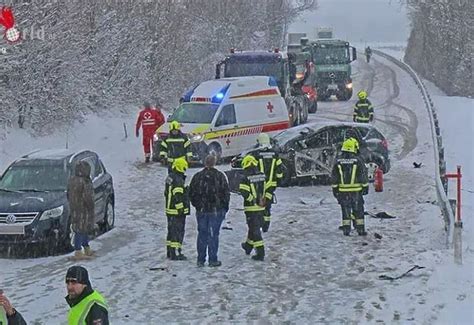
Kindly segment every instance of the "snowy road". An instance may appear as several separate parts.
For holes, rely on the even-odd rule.
[[[387,220],[367,218],[368,237],[343,237],[340,230],[340,210],[328,186],[321,186],[278,189],[278,202],[273,211],[273,222],[265,238],[267,257],[264,263],[253,262],[240,248],[246,229],[241,198],[233,194],[225,225],[233,229],[221,231],[220,258],[224,265],[217,269],[197,268],[195,264],[196,224],[194,214],[188,218],[184,249],[190,260],[183,262],[167,262],[164,252],[166,221],[163,212],[163,182],[166,171],[155,164],[144,168],[136,161],[108,163],[115,180],[117,201],[116,208],[116,228],[91,244],[98,249],[98,258],[84,263],[89,270],[93,285],[108,298],[113,324],[218,323],[229,322],[243,323],[259,320],[273,323],[324,324],[347,323],[432,323],[443,306],[427,302],[428,290],[426,286],[438,257],[444,252],[445,237],[439,209],[432,203],[436,198],[433,178],[432,149],[427,113],[417,88],[408,75],[389,62],[377,57],[368,65],[360,60],[355,63],[355,93],[361,88],[367,88],[375,108],[376,124],[389,140],[393,169],[385,176],[385,189],[383,193],[370,192],[366,200],[366,210],[371,212],[386,211],[398,218]],[[66,319],[67,307],[65,300],[64,275],[71,262],[64,256],[30,260],[0,260],[1,270],[0,282],[18,308],[30,322],[37,324],[61,324]],[[321,116],[346,121],[351,120],[353,101],[320,103],[318,113],[310,117],[314,120]],[[121,148],[106,146],[105,158],[122,157],[116,151],[136,150],[137,142],[123,142]],[[381,274],[395,276],[403,273],[415,264],[426,267],[394,282],[378,279]],[[424,168],[413,170],[412,161],[424,162]],[[148,266],[162,266],[163,270],[149,271]],[[375,239],[374,233],[380,234],[382,239]]]

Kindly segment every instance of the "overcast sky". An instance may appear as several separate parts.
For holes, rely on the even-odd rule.
[[[352,42],[387,42],[391,43],[398,42],[405,43],[409,35],[409,23],[406,13],[405,7],[401,6],[398,0],[318,0],[319,8],[314,12],[307,13],[299,18],[290,28],[290,32],[306,32],[310,31],[314,34],[314,28],[318,26],[332,27],[334,31],[334,36],[338,38],[342,38]]]

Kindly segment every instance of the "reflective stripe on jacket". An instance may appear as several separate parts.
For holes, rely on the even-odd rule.
[[[185,175],[174,171],[170,172],[166,180],[165,191],[165,212],[167,216],[189,215],[189,201],[187,193],[187,189],[184,185],[185,181]]]
[[[256,172],[258,173],[247,175],[246,174],[239,185],[239,190],[244,199],[244,212],[251,212],[264,211],[266,206],[261,206],[260,204],[265,196],[265,175],[262,173]]]
[[[355,192],[359,192],[368,187],[368,179],[367,170],[363,161],[359,157],[354,154],[348,153],[343,153],[341,157],[337,158],[332,172],[332,187],[337,189],[339,193]]]

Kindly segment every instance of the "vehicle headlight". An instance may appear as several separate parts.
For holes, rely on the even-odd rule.
[[[153,140],[156,142],[160,140],[160,139],[159,135],[155,133],[153,136]]]
[[[201,134],[194,134],[196,135],[192,135],[190,139],[191,142],[201,142],[204,138],[205,137]]]
[[[352,83],[349,83],[345,86],[347,87],[345,88],[352,89],[353,85]]]
[[[51,209],[47,210],[43,212],[40,218],[40,220],[45,220],[59,217],[63,214],[64,208],[64,207],[62,204],[61,206]]]

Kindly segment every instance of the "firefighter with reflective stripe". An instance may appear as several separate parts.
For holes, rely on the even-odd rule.
[[[260,133],[257,139],[258,150],[253,153],[258,162],[258,168],[260,172],[265,174],[265,187],[266,195],[265,193],[266,204],[262,229],[263,232],[267,232],[269,228],[271,219],[271,208],[275,195],[275,191],[282,178],[283,178],[284,168],[282,161],[276,152],[272,149],[269,136],[265,133]]]
[[[366,235],[364,220],[364,204],[363,195],[368,194],[368,178],[366,166],[361,157],[358,155],[359,145],[357,140],[353,138],[349,138],[342,144],[342,152],[337,158],[332,171],[332,185],[333,193],[338,202],[341,206],[342,212],[342,226],[343,234],[347,236],[351,233],[351,220],[359,235]]]
[[[168,231],[166,244],[167,248],[167,257],[173,260],[185,260],[186,258],[181,252],[185,231],[185,227],[186,215],[189,215],[189,201],[186,187],[185,186],[185,172],[188,167],[187,161],[183,158],[176,158],[173,162],[171,171],[166,179],[165,192],[165,208],[168,224]]]
[[[371,103],[368,99],[367,96],[368,96],[366,91],[363,90],[358,93],[358,97],[359,99],[355,105],[354,107],[353,120],[355,122],[365,123],[372,122],[374,117],[374,109]]]
[[[173,163],[177,158],[183,158],[188,161],[192,156],[191,143],[186,135],[182,133],[180,129],[181,127],[180,123],[176,121],[172,121],[169,125],[169,134],[161,141],[160,148],[160,156],[164,162],[168,165],[170,171]]]
[[[139,131],[141,126],[143,133],[143,145],[145,156],[145,162],[149,162],[151,155],[151,148],[153,148],[153,136],[156,130],[165,122],[165,118],[159,109],[155,109],[151,107],[150,103],[146,102],[145,101],[143,110],[141,110],[137,119],[136,126],[136,137],[139,138]]]
[[[265,256],[264,245],[261,231],[263,216],[266,204],[265,193],[265,175],[258,170],[258,161],[252,155],[246,155],[242,161],[242,167],[244,170],[244,176],[239,185],[239,190],[244,199],[244,210],[248,227],[248,234],[246,242],[240,244],[248,256],[254,248],[257,254],[251,258],[258,261],[263,261]]]

